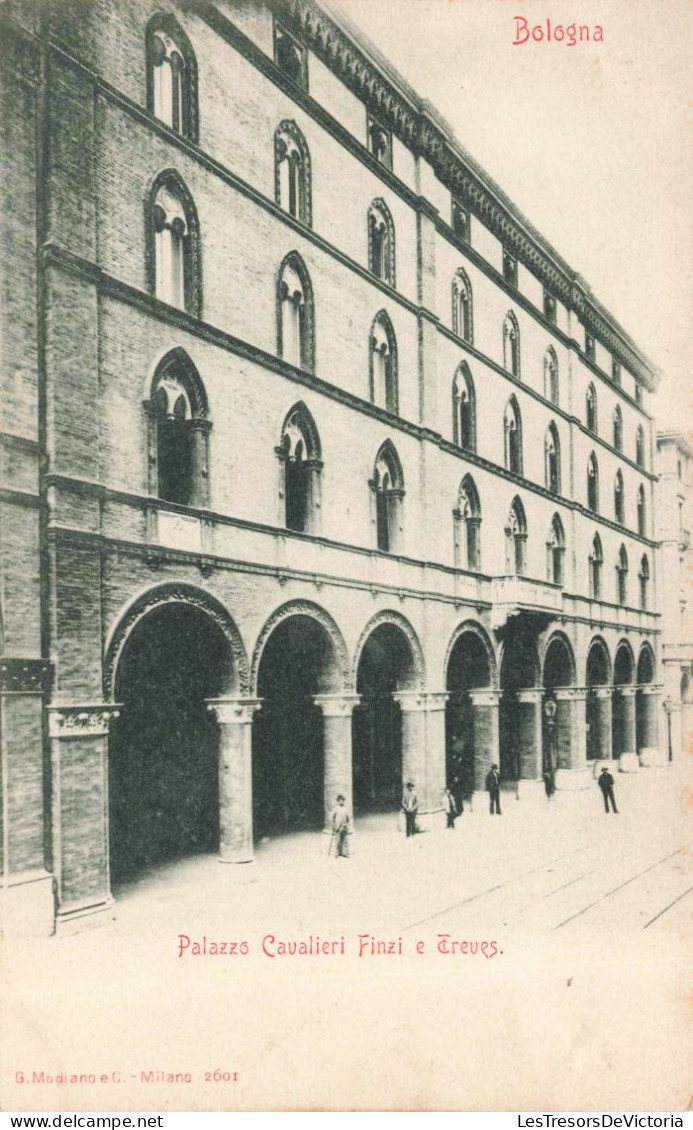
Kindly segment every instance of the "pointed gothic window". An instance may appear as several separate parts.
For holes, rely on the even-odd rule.
[[[467,342],[471,344],[473,340],[473,314],[471,285],[465,271],[460,267],[453,276],[452,293],[452,322],[453,332]]]
[[[376,200],[371,205],[368,212],[368,229],[369,269],[377,277],[391,286],[395,287],[395,250],[394,227],[390,211],[383,200]]]
[[[393,326],[386,312],[382,310],[376,317],[373,323],[370,336],[370,395],[373,403],[393,413],[397,413],[398,407],[397,346]]]
[[[301,132],[293,121],[285,120],[279,126],[275,134],[275,195],[277,204],[291,216],[310,227],[311,221],[311,174],[309,150]]]
[[[469,451],[476,451],[476,417],[474,384],[468,365],[464,361],[458,368],[453,384],[453,440],[460,447]]]
[[[314,368],[314,318],[313,295],[310,279],[302,259],[296,252],[292,252],[285,259],[280,269],[278,279],[278,343],[280,356],[290,364],[305,371],[312,372]]]

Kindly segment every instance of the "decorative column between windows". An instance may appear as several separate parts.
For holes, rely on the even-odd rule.
[[[330,814],[335,805],[337,796],[341,793],[345,798],[347,807],[353,823],[352,736],[352,717],[353,711],[360,701],[360,696],[355,694],[321,694],[314,697],[313,701],[321,709],[323,716],[324,786],[324,832],[331,834],[332,830],[329,819]]]
[[[108,820],[108,735],[111,722],[119,716],[120,703],[55,705],[48,708],[53,790],[53,820],[54,866],[58,903],[55,931],[62,934],[79,930],[87,917],[110,915],[113,902],[110,887],[109,827]]]
[[[587,695],[587,688],[556,688],[553,692],[557,707],[555,724],[558,763],[555,774],[555,785],[558,790],[575,790],[590,787],[590,779],[587,764],[587,736],[585,703]]]
[[[211,421],[200,417],[194,417],[186,423],[191,436],[192,486],[190,505],[197,508],[208,509],[210,504],[209,485],[209,437],[212,427]]]
[[[250,864],[254,862],[252,790],[252,719],[262,703],[262,699],[240,698],[206,699],[207,710],[215,714],[219,725],[219,814],[220,838],[219,859],[222,864]]]
[[[620,685],[614,687],[613,709],[612,713],[613,747],[614,757],[618,757],[619,772],[636,772],[639,767],[636,738],[636,703],[637,687],[633,685]]]
[[[663,686],[658,684],[645,684],[637,687],[636,714],[638,756],[640,765],[644,767],[660,767],[666,764],[666,751],[659,743],[659,717],[662,710],[662,698]]]
[[[473,746],[474,752],[473,791],[485,791],[486,777],[493,764],[500,766],[499,745],[499,707],[501,691],[493,689],[468,691],[473,707]]]

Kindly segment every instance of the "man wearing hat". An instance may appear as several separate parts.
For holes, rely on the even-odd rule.
[[[618,814],[618,810],[615,803],[614,790],[614,779],[607,767],[602,767],[600,775],[598,779],[598,783],[603,795],[604,804],[606,813],[609,813],[609,801],[610,801],[613,812]]]
[[[500,801],[500,777],[497,764],[493,764],[489,772],[486,777],[486,788],[489,794],[490,806],[490,814],[501,814]]]
[[[402,800],[402,809],[405,815],[407,837],[415,835],[416,831],[416,817],[418,809],[418,798],[414,788],[413,782],[409,781],[406,785],[405,791]]]
[[[348,836],[350,832],[350,818],[343,794],[339,794],[336,799],[336,804],[329,816],[332,827],[332,837],[335,844],[335,857],[349,858]]]

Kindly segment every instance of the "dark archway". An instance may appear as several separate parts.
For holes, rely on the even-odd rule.
[[[618,645],[614,661],[614,671],[613,675],[614,691],[612,707],[612,752],[614,758],[620,758],[622,754],[635,752],[635,741],[634,692],[627,689],[632,687],[634,676],[634,662],[631,647],[624,641]]]
[[[417,664],[410,640],[404,630],[394,622],[386,621],[374,627],[360,649],[355,687],[361,699],[353,718],[353,786],[355,812],[360,813],[372,811],[393,811],[399,807],[402,795],[403,738],[401,705],[393,696],[396,692],[415,688],[417,681]]]
[[[656,708],[656,701],[649,684],[654,684],[655,674],[655,662],[653,653],[648,644],[643,644],[638,657],[637,668],[637,678],[638,690],[636,700],[636,735],[637,751],[640,756],[643,750],[650,750],[657,746],[658,740],[658,732]]]
[[[566,636],[558,632],[549,641],[544,658],[543,669],[544,702],[542,712],[542,766],[544,774],[552,774],[558,769],[570,769],[573,765],[573,722],[571,702],[557,694],[560,690],[574,686],[576,675],[575,663],[572,648]]]
[[[471,627],[460,629],[449,652],[446,674],[446,689],[449,695],[446,707],[446,786],[451,789],[461,812],[463,800],[484,786],[485,771],[488,767],[487,749],[482,747],[476,710],[469,692],[491,687],[492,681],[490,646],[479,629]]]
[[[218,724],[206,707],[206,699],[223,695],[232,683],[233,663],[229,641],[219,625],[200,607],[174,602],[154,607],[135,623],[121,651],[115,675],[115,697],[122,705],[119,718],[112,724],[109,743],[109,809],[111,877],[114,884],[134,878],[149,867],[199,852],[217,850],[219,837]]]
[[[530,751],[535,744],[535,736],[531,731],[533,714],[531,710],[524,711],[517,692],[538,686],[539,674],[535,637],[531,631],[518,625],[509,632],[504,644],[500,672],[501,699],[500,704],[500,774],[503,779],[518,781],[522,775],[523,748]]]
[[[587,726],[586,743],[588,760],[611,758],[612,739],[611,735],[612,715],[610,689],[602,691],[601,688],[609,688],[611,673],[609,652],[603,640],[597,638],[592,641],[588,654],[586,668],[586,722]]]
[[[341,672],[334,642],[325,625],[311,615],[298,612],[280,618],[265,640],[257,662],[257,692],[263,704],[253,723],[253,817],[255,838],[297,830],[323,827],[324,754],[322,712],[315,702],[316,695],[341,687]]]

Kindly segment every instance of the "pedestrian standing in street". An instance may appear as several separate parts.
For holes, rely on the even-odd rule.
[[[413,782],[409,781],[406,785],[405,791],[402,800],[402,809],[405,815],[406,829],[406,836],[409,837],[416,834],[416,817],[418,810],[418,798],[414,788]]]
[[[490,814],[501,814],[500,801],[500,777],[497,764],[493,764],[489,772],[486,777],[486,788],[489,794],[490,808]]]
[[[349,846],[348,839],[351,829],[350,816],[345,801],[344,795],[339,794],[336,799],[336,804],[329,816],[332,828],[332,841],[335,846],[335,858],[349,858]]]
[[[612,775],[606,767],[603,767],[598,780],[598,784],[602,792],[606,814],[609,812],[609,801],[614,813],[618,813],[614,795],[614,779]]]
[[[443,807],[446,813],[447,823],[447,829],[455,829],[455,821],[458,811],[454,796],[450,789],[446,788],[442,799]]]

